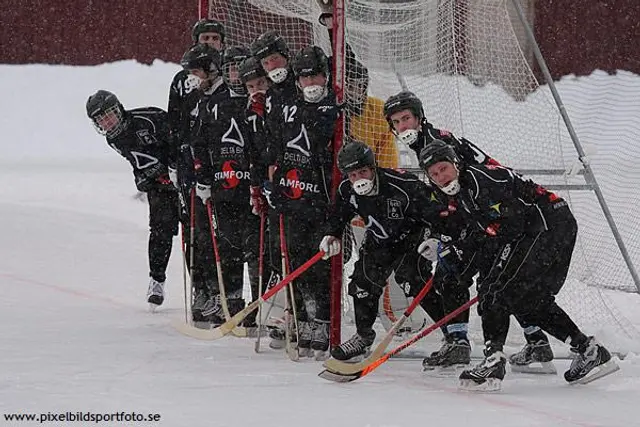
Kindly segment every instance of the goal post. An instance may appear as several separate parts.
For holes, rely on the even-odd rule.
[[[614,141],[583,140],[582,146],[591,162],[583,167],[584,154],[575,146],[563,118],[565,107],[555,103],[553,81],[541,86],[531,67],[539,52],[527,26],[533,15],[534,0],[334,0],[333,47],[330,43],[327,29],[318,23],[320,8],[315,0],[207,0],[207,16],[221,21],[226,25],[226,45],[249,44],[260,34],[269,30],[278,31],[287,41],[292,53],[309,44],[320,45],[328,55],[334,52],[334,65],[342,66],[343,72],[334,71],[336,93],[343,96],[344,134],[364,139],[379,148],[392,141],[394,150],[377,150],[379,164],[397,164],[404,168],[417,168],[417,158],[408,148],[395,144],[381,111],[382,101],[404,89],[412,90],[422,100],[428,120],[436,126],[470,140],[499,161],[557,192],[569,202],[579,224],[579,233],[566,285],[558,297],[559,302],[585,331],[607,337],[621,334],[626,338],[636,338],[640,335],[610,301],[604,289],[636,291],[637,277],[632,265],[640,263],[640,184],[618,172],[618,165],[629,169],[627,157],[638,149],[634,145],[640,134]],[[353,262],[345,262],[341,270],[339,282],[348,280]],[[522,342],[522,333],[513,327],[509,339],[515,343]],[[592,134],[583,116],[582,129],[577,122],[576,134]],[[332,346],[340,341],[338,334],[344,319],[332,330]],[[604,214],[598,202],[607,198],[609,214]],[[627,244],[627,255],[622,255],[616,244],[623,241]],[[344,55],[347,45],[357,61],[347,61]],[[620,237],[613,233],[608,222],[615,219]],[[364,87],[368,97],[365,105],[359,90]],[[593,192],[596,174],[601,194]],[[341,15],[344,19],[342,40],[339,32]],[[335,303],[333,314],[336,318],[342,311]],[[469,326],[481,336],[478,323]],[[334,289],[341,285],[336,279]]]
[[[344,101],[345,55],[345,0],[333,0],[332,37],[332,83],[338,105],[343,105]],[[330,293],[331,320],[330,325],[330,347],[333,349],[341,343],[342,307],[343,284],[344,278],[344,268],[342,256],[334,256],[331,260]],[[337,166],[338,153],[343,144],[344,126],[344,112],[341,111],[337,120],[333,143],[334,162],[332,174],[331,197],[334,202],[338,186],[341,180],[341,174]]]

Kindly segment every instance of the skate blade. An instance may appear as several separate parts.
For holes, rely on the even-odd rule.
[[[259,333],[258,331],[258,327],[247,327],[246,329],[247,333],[246,337],[253,338],[257,338]],[[267,336],[267,332],[265,328],[260,329],[260,337],[264,337]]]
[[[620,368],[614,360],[610,360],[604,364],[598,366],[593,369],[584,377],[572,382],[569,382],[570,385],[581,384],[587,384],[591,382],[611,374],[619,370]]]
[[[542,374],[557,375],[557,370],[555,364],[551,361],[549,362],[534,362],[528,365],[522,365],[510,364],[511,372],[516,373],[538,374]]]
[[[461,379],[459,382],[459,389],[464,391],[477,392],[496,392],[501,390],[501,386],[502,380],[495,378],[487,378],[483,383],[478,383],[472,380],[468,379]]]
[[[433,366],[423,367],[423,371],[426,376],[437,378],[449,378],[454,377],[460,375],[462,371],[469,368],[469,364],[454,364],[456,365],[444,366]]]
[[[295,361],[295,362],[299,361],[300,355],[299,350],[296,344],[292,343],[289,343],[289,345],[286,345],[285,353],[291,361]]]
[[[150,303],[148,303],[148,311],[151,313],[155,313],[157,309],[159,306],[158,304]]]
[[[274,350],[281,350],[285,348],[286,347],[285,342],[284,340],[271,340],[268,345],[269,347],[270,348]]]
[[[193,326],[199,329],[202,329],[209,330],[217,328],[221,324],[216,324],[204,321],[193,321]]]
[[[316,361],[325,361],[330,357],[328,351],[318,350],[314,350],[314,357]]]
[[[310,358],[314,357],[314,353],[312,349],[310,348],[302,348],[298,347],[298,351],[299,357],[304,358]]]
[[[336,368],[332,368],[331,364],[331,360],[332,361],[338,362],[338,364],[356,364],[361,362],[365,360],[371,353],[370,351],[367,351],[367,353],[360,355],[355,356],[349,359],[343,360],[341,360],[329,357],[325,362],[326,363],[323,364],[325,368],[330,369],[337,370]],[[326,362],[329,362],[328,365]]]

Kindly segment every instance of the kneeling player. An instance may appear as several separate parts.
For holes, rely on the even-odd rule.
[[[555,297],[564,283],[569,266],[577,234],[577,225],[566,201],[531,181],[526,181],[508,169],[498,166],[468,165],[461,162],[450,145],[436,139],[421,152],[420,165],[433,183],[455,199],[475,229],[471,237],[478,247],[484,259],[480,262],[480,277],[477,283],[479,302],[478,311],[481,316],[485,343],[485,359],[474,368],[463,372],[460,376],[462,388],[498,390],[505,375],[506,358],[503,349],[509,326],[509,317],[512,313],[525,324],[537,325],[561,341],[570,343],[572,352],[577,355],[563,377],[570,383],[586,383],[618,370],[608,351],[592,337],[586,336],[556,302]]]
[[[501,165],[478,147],[465,138],[459,138],[446,130],[436,128],[427,120],[421,100],[412,92],[404,91],[388,98],[384,106],[384,113],[391,131],[396,137],[397,141],[408,146],[419,158],[421,151],[435,140],[440,140],[451,146],[460,160],[469,165],[481,164],[488,165]],[[523,349],[508,358],[513,370],[524,372],[549,373],[557,373],[552,361],[554,356],[547,337],[537,326],[528,324],[518,317],[519,322],[523,329],[526,343]],[[451,208],[446,228],[450,229],[452,225],[456,228],[456,221],[451,221],[452,217],[457,217],[455,201],[446,200],[450,197],[435,189],[431,197],[439,199]],[[447,336],[447,341],[439,352],[440,356],[425,358],[425,368],[435,365],[440,365],[444,355],[453,350],[451,337]],[[464,296],[460,292],[442,294],[447,312],[459,306],[459,298]],[[473,276],[468,270],[467,260],[447,259],[453,270],[464,271],[468,273],[463,279],[468,280]],[[451,327],[458,332],[468,315],[468,311],[457,320],[461,321]],[[462,232],[464,228],[447,232],[450,236]],[[436,279],[443,277],[436,272]]]
[[[405,292],[411,296],[417,295],[431,275],[431,263],[417,253],[416,248],[423,238],[425,230],[438,215],[439,206],[430,202],[427,185],[412,174],[389,169],[376,167],[373,151],[364,143],[355,140],[344,145],[338,155],[338,165],[342,173],[347,175],[348,179],[342,181],[338,189],[335,208],[328,222],[328,230],[319,247],[330,256],[340,253],[340,241],[343,228],[357,214],[365,220],[366,233],[349,285],[349,293],[353,298],[357,332],[354,336],[334,349],[331,354],[335,359],[356,361],[367,353],[375,338],[373,327],[378,310],[378,301],[390,275],[394,270],[399,283],[406,283]],[[442,301],[437,293],[430,291],[420,304],[429,316],[436,321],[443,317]]]

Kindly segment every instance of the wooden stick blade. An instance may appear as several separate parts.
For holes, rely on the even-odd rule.
[[[360,373],[358,372],[351,374],[343,374],[329,370],[330,369],[326,369],[318,374],[319,377],[329,381],[341,383],[345,383],[355,381],[361,377]]]
[[[172,322],[172,327],[182,334],[196,339],[209,341],[218,339],[223,337],[226,333],[221,329],[223,325],[217,328],[210,329],[206,329],[198,328],[189,323],[185,323],[182,319],[178,319]]]

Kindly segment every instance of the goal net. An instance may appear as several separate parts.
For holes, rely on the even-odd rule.
[[[385,99],[403,89],[411,90],[422,99],[428,121],[472,141],[495,159],[555,191],[568,200],[579,223],[579,236],[568,279],[558,300],[585,332],[595,334],[620,352],[629,350],[638,333],[609,300],[605,288],[633,291],[635,286],[593,192],[584,189],[585,181],[576,162],[578,157],[547,87],[540,85],[533,71],[531,47],[525,39],[524,32],[510,1],[500,0],[346,0],[345,40],[358,60],[345,62],[346,133],[372,144],[387,145],[391,137],[380,107]],[[319,8],[314,0],[209,0],[209,17],[223,21],[227,32],[226,45],[249,44],[263,31],[276,30],[286,39],[292,52],[310,44],[320,45],[329,55],[331,50],[327,29],[318,24]],[[610,208],[633,260],[640,266],[640,224],[636,219],[640,202],[640,183],[631,182],[632,176],[620,176],[618,166],[631,169],[640,159],[630,159],[633,140],[629,138],[629,146],[612,141],[583,141]],[[377,150],[378,163],[409,168],[417,167],[417,158],[405,147],[397,146],[395,150]],[[369,90],[371,108],[363,109],[359,90],[364,86]],[[521,330],[515,325],[511,328],[510,341],[515,345],[523,342]],[[480,339],[479,321],[472,312],[472,335]],[[590,134],[589,122],[575,122],[579,134]],[[357,253],[355,249],[351,258],[345,260],[345,282]],[[398,318],[406,305],[406,300],[390,310]],[[533,16],[532,1],[521,1],[526,14]],[[343,298],[346,308],[350,298]]]

